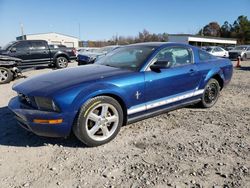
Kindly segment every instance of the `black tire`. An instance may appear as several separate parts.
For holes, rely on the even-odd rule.
[[[8,69],[3,67],[0,67],[0,84],[3,84],[8,83],[13,80],[13,72],[12,74],[11,70]]]
[[[220,86],[217,80],[212,78],[212,79],[209,80],[205,87],[202,98],[201,103],[200,101],[200,106],[204,108],[209,108],[213,106],[217,101],[219,97],[220,91]]]
[[[66,57],[60,56],[61,57],[57,57],[55,61],[55,64],[56,68],[60,69],[65,68],[68,66],[68,59]]]
[[[87,146],[92,147],[98,146],[106,143],[110,141],[115,138],[119,131],[123,123],[123,111],[119,103],[114,99],[110,97],[106,96],[98,96],[87,101],[81,108],[77,118],[73,127],[73,131],[76,137],[81,141]],[[106,115],[104,116],[108,118],[113,116],[116,118],[115,122],[109,123],[107,121],[105,125],[101,123],[103,121],[99,119],[103,119],[104,123],[106,118],[102,118],[103,108],[106,105],[111,106],[107,108],[107,117]],[[98,121],[91,120],[90,116],[94,113],[97,117]],[[110,134],[109,136],[105,135],[103,129],[105,126]],[[93,135],[90,133],[93,128],[93,127],[97,127],[95,130]],[[112,110],[116,112],[114,114]]]

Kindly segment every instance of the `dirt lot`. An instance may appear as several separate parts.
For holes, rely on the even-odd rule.
[[[51,139],[38,137],[20,128],[16,123],[7,107],[9,99],[15,95],[11,88],[16,81],[9,84],[0,86],[0,187],[118,187],[204,187],[224,188],[239,187],[250,187],[250,61],[243,63],[244,68],[235,70],[231,84],[223,91],[217,105],[210,109],[199,109],[191,107],[178,110],[123,127],[115,140],[105,145],[94,148],[86,148],[72,136],[67,139]],[[24,74],[30,76],[53,70],[45,69],[29,71]]]

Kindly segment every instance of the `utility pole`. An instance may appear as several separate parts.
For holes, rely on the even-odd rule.
[[[21,36],[23,37],[21,37],[23,41],[24,39],[24,27],[22,23],[20,23]]]
[[[79,37],[79,42],[80,40],[80,34],[81,32],[80,23],[78,23],[78,33],[79,31],[78,35],[79,33],[78,39]]]

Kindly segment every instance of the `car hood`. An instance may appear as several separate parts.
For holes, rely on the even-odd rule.
[[[80,66],[72,68],[68,68],[61,70],[52,71],[52,72],[36,76],[26,79],[23,81],[14,85],[12,89],[18,92],[18,93],[22,93],[30,96],[34,96],[36,95],[41,96],[45,96],[50,95],[56,92],[59,92],[64,89],[76,86],[76,85],[81,84],[88,83],[86,82],[92,83],[105,78],[112,76],[126,74],[133,72],[125,69],[121,69],[102,65],[92,64],[90,65]]]

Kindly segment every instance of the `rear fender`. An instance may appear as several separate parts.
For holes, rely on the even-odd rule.
[[[56,62],[56,59],[59,57],[65,57],[69,62],[70,60],[70,59],[69,55],[61,51],[59,51],[54,55],[53,60],[53,62]]]
[[[224,83],[225,79],[222,69],[218,68],[220,67],[216,67],[212,69],[207,73],[207,74],[203,82],[201,83],[200,88],[205,88],[206,85],[210,79],[217,75],[221,76],[220,77],[223,81]]]

